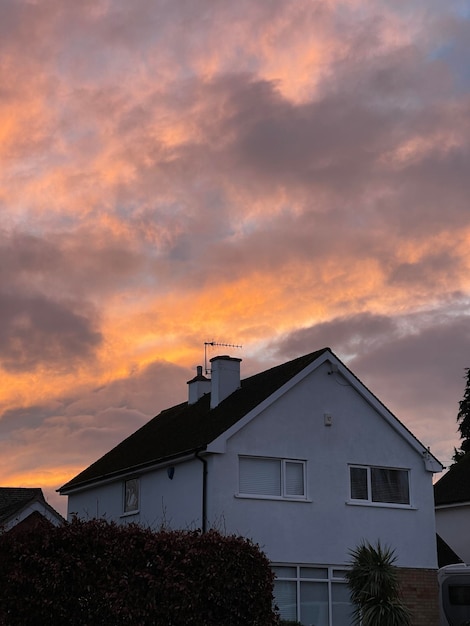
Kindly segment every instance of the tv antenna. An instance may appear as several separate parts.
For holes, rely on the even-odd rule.
[[[211,373],[211,369],[208,368],[207,359],[207,348],[208,346],[215,347],[226,347],[237,348],[241,349],[243,347],[242,345],[238,345],[225,343],[221,343],[213,341],[209,341],[211,342],[204,342],[204,361],[205,373],[206,375]]]

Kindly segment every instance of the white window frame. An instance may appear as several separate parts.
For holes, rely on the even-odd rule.
[[[238,485],[239,489],[236,496],[242,498],[262,499],[271,500],[302,501],[307,501],[307,483],[306,460],[273,457],[246,455],[240,455],[238,461]],[[247,459],[259,461],[277,461],[280,465],[280,494],[261,494],[241,491],[240,486],[240,464],[243,459]],[[299,464],[302,468],[303,494],[299,495],[287,493],[286,467],[288,463]]]
[[[373,465],[370,466],[357,464],[349,464],[348,469],[349,495],[348,503],[369,506],[405,508],[412,508],[411,501],[411,490],[410,471],[408,468]],[[391,502],[379,500],[374,500],[372,496],[372,479],[371,474],[373,469],[384,470],[389,470],[402,472],[406,473],[408,485],[408,503],[403,503]],[[365,470],[367,471],[367,498],[353,498],[352,492],[351,469],[355,468]]]
[[[333,619],[333,596],[332,589],[333,585],[342,585],[347,586],[347,581],[345,577],[345,573],[348,569],[348,565],[328,565],[306,564],[276,563],[272,563],[271,566],[276,575],[274,582],[279,581],[296,582],[296,619],[300,622],[302,609],[301,602],[301,583],[319,583],[322,585],[327,585],[328,593],[328,622],[329,626],[334,626]],[[309,569],[323,571],[325,575],[316,577],[310,576],[303,574]],[[282,569],[291,570],[295,569],[295,575],[290,574],[286,571],[283,576]],[[276,598],[274,594],[274,602],[276,605]],[[351,611],[353,610],[353,606],[351,602]]]
[[[138,477],[134,477],[125,480],[123,484],[123,516],[132,515],[138,513],[140,509],[140,481]],[[135,495],[135,506],[131,506],[130,497]]]

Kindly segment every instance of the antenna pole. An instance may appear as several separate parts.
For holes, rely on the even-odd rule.
[[[213,341],[209,341],[211,342],[204,342],[204,358],[205,374],[210,374],[211,372],[212,371],[208,368],[207,361],[207,348],[208,346],[217,347],[225,347],[240,348],[240,350],[243,346],[242,345],[238,345],[225,343],[220,343]]]

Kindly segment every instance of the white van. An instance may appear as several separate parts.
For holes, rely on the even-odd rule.
[[[461,564],[446,565],[438,570],[440,613],[440,626],[470,626],[470,564]]]

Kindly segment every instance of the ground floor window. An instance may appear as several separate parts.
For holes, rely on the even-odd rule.
[[[352,616],[352,606],[345,578],[345,569],[331,566],[281,565],[273,565],[273,570],[276,575],[274,588],[275,602],[279,609],[281,618],[287,620],[299,621],[305,626],[349,626],[353,623]]]

